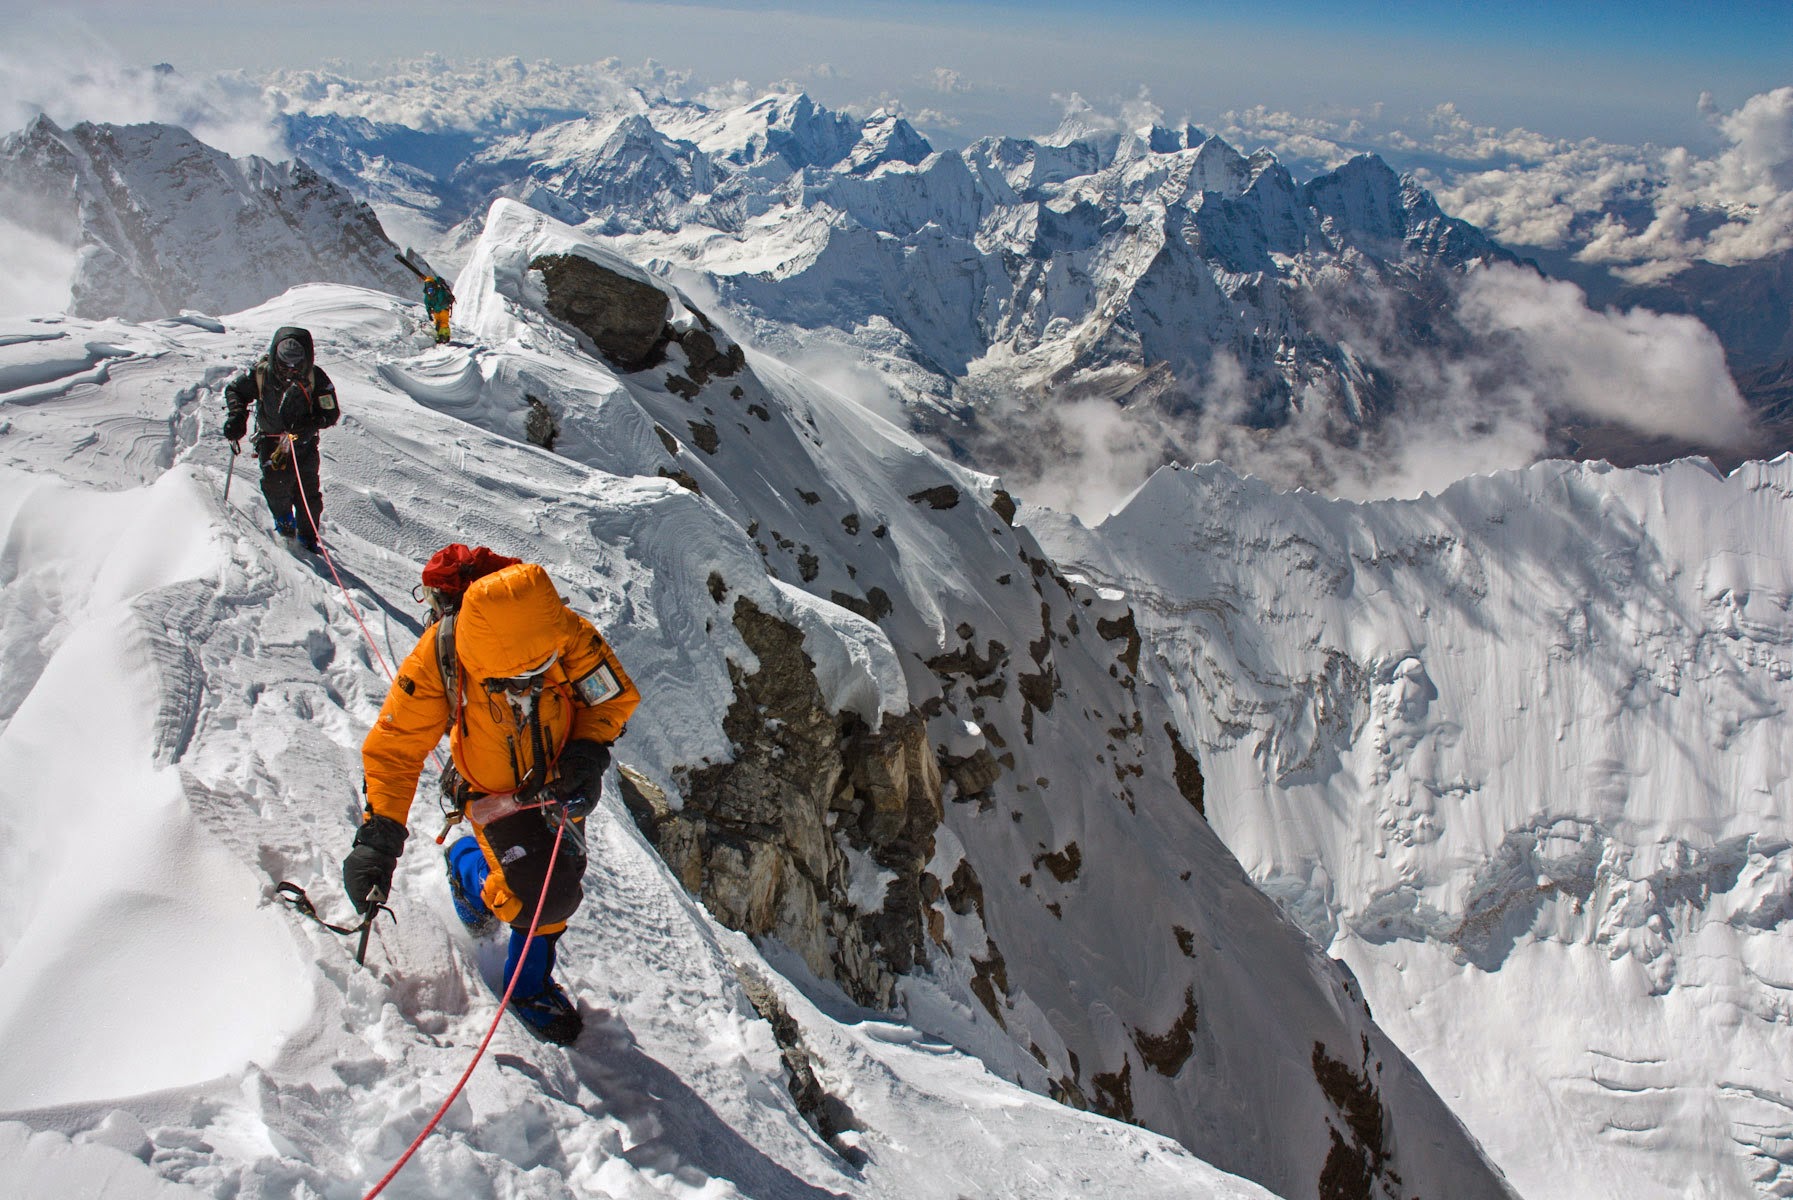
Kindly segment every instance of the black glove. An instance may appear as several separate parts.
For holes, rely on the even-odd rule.
[[[223,429],[223,433],[226,439],[234,443],[240,442],[247,433],[248,416],[246,408],[239,411],[228,412]]]
[[[405,826],[387,817],[374,815],[367,818],[357,832],[351,851],[343,862],[343,878],[345,889],[357,912],[365,912],[368,907],[367,897],[377,887],[383,895],[390,895],[392,876],[408,833]]]
[[[612,759],[608,744],[586,739],[574,739],[565,746],[558,761],[558,777],[551,786],[554,794],[564,805],[568,814],[577,818],[586,816],[596,805],[601,795],[603,777]]]

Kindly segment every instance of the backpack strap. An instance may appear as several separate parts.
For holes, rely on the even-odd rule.
[[[460,675],[455,643],[456,612],[450,611],[442,615],[437,622],[436,654],[438,666],[446,695],[450,698],[456,725],[461,721],[462,700]]]

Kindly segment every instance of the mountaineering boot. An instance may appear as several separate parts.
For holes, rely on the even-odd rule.
[[[495,932],[499,924],[497,917],[482,903],[481,894],[489,868],[475,837],[464,837],[450,844],[445,851],[448,879],[454,908],[457,916],[473,935],[482,936]]]
[[[563,989],[554,980],[548,980],[542,992],[526,999],[513,995],[510,1007],[530,1032],[542,1041],[558,1045],[570,1045],[578,1039],[583,1027],[583,1018]]]
[[[316,532],[299,532],[298,537],[298,543],[308,552],[315,554],[320,553],[319,541]]]
[[[295,514],[289,513],[278,515],[274,518],[275,528],[279,535],[286,538],[293,538],[297,531],[297,524]]]
[[[522,954],[526,933],[513,927],[505,967],[505,979],[516,978],[510,1008],[531,1033],[540,1040],[566,1046],[577,1039],[582,1029],[583,1020],[575,1005],[562,988],[551,977],[556,958],[555,947],[561,934],[538,935],[529,942],[527,955]]]

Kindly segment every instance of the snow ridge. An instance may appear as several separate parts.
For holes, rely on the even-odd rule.
[[[1060,525],[1050,544],[1130,595],[1215,792],[1210,819],[1263,887],[1357,973],[1368,999],[1527,1196],[1775,1196],[1792,1182],[1783,1152],[1793,1117],[1777,1084],[1793,1067],[1781,1012],[1793,948],[1793,782],[1783,725],[1793,702],[1793,575],[1778,548],[1793,534],[1793,455],[1721,475],[1702,459],[1631,471],[1560,462],[1460,481],[1434,498],[1356,505],[1279,492],[1217,464],[1158,473],[1125,507],[1092,533]]]
[[[411,1167],[415,1186],[553,1195],[1254,1195],[1308,1193],[1325,1171],[1433,1195],[1507,1195],[1450,1113],[1370,1020],[1352,984],[1254,890],[1189,801],[1159,694],[1132,673],[1124,605],[1057,572],[1031,536],[1006,524],[998,482],[940,461],[912,438],[758,353],[735,375],[699,377],[687,337],[656,367],[626,373],[597,359],[580,333],[547,316],[539,256],[558,250],[664,286],[538,211],[501,201],[456,288],[475,346],[434,347],[410,304],[374,291],[312,283],[237,315],[135,324],[48,318],[0,329],[0,510],[8,575],[0,762],[0,1041],[17,1049],[0,1071],[0,1137],[50,1189],[105,1173],[109,1195],[338,1193],[379,1175],[447,1088],[491,1014],[492,952],[458,930],[428,838],[414,838],[396,879],[397,927],[381,925],[370,970],[356,970],[343,943],[276,906],[272,881],[296,879],[337,917],[336,864],[357,809],[358,744],[387,684],[328,573],[279,547],[248,479],[221,505],[223,449],[210,418],[217,385],[282,323],[312,327],[346,413],[325,439],[325,538],[388,663],[419,629],[408,594],[421,560],[447,540],[480,541],[545,563],[568,599],[606,631],[647,695],[617,757],[677,805],[683,780],[735,753],[722,713],[734,676],[759,664],[726,615],[738,597],[801,631],[825,695],[862,722],[920,713],[932,745],[1013,757],[948,799],[934,839],[927,960],[902,979],[899,1013],[859,1010],[791,949],[722,929],[648,845],[614,789],[595,823],[587,908],[561,945],[566,982],[586,1009],[589,1036],[570,1052],[543,1048],[507,1024],[468,1092]],[[827,1141],[796,1109],[766,992],[799,1030],[814,1075],[847,1116]],[[553,454],[525,442],[526,394],[553,407],[563,431]],[[1161,1128],[1190,1146],[1049,1101],[1048,1092]],[[667,290],[667,321],[695,334],[704,315]],[[90,751],[76,761],[56,750],[97,715]],[[879,903],[876,864],[859,863],[851,893]],[[199,964],[235,958],[193,1005]]]

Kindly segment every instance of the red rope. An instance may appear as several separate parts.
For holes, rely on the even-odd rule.
[[[524,966],[529,946],[533,940],[546,898],[546,880],[552,876],[565,826],[557,823],[556,835],[538,902],[523,946],[492,1023],[478,1047],[476,1053],[436,1113],[385,1175],[362,1200],[373,1200],[398,1173],[437,1125],[461,1092],[490,1043],[506,1010],[516,983]]]
[[[294,476],[295,488],[319,549],[357,624],[389,681],[393,681],[393,673],[379,649],[342,579],[323,541],[320,528],[310,508],[298,467],[296,445],[291,433],[281,435],[286,443],[290,463]]]
[[[461,1092],[487,1049],[505,1013],[526,961],[528,950],[536,934],[547,893],[546,878],[551,878],[565,830],[564,824],[558,822],[547,868],[547,874],[523,945],[493,1020],[468,1064],[446,1098],[427,1124],[388,1171],[362,1200],[373,1200],[396,1176],[438,1124]],[[291,434],[284,434],[295,479],[295,488],[327,565],[364,637],[389,680],[393,675],[325,547],[315,518],[310,511],[303,484],[299,477],[294,440]]]

